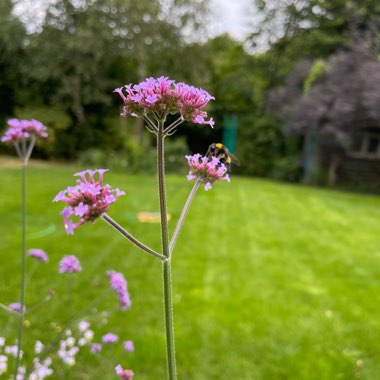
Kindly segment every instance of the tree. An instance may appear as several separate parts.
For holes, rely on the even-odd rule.
[[[380,3],[376,0],[332,0],[328,1],[314,0],[288,0],[284,1],[268,0],[255,0],[255,13],[259,14],[260,22],[257,22],[257,15],[254,19],[255,23],[250,39],[252,43],[259,41],[261,46],[267,47],[269,59],[268,72],[271,79],[270,86],[281,83],[282,79],[292,70],[294,63],[303,58],[314,59],[320,57],[327,57],[346,44],[350,37],[353,24],[357,30],[370,32],[379,42],[380,36],[378,27],[380,19]]]
[[[6,117],[10,117],[13,113],[15,102],[16,90],[20,84],[18,72],[19,72],[19,64],[22,54],[22,45],[24,41],[25,31],[21,23],[12,13],[13,6],[11,0],[4,0],[0,2],[0,121],[2,122]]]
[[[316,133],[324,139],[320,142],[328,146],[333,153],[329,157],[329,183],[333,184],[342,156],[350,146],[352,139],[356,132],[369,127],[380,129],[380,95],[378,90],[380,86],[380,63],[376,58],[372,49],[373,44],[362,38],[356,38],[351,43],[348,48],[338,52],[330,57],[325,66],[325,72],[320,74],[308,92],[303,92],[301,84],[309,76],[301,75],[300,64],[293,73],[288,76],[285,87],[273,92],[271,98],[271,109],[279,109],[279,114],[287,120],[286,130],[307,135],[311,133]],[[311,65],[304,64],[304,74]]]
[[[37,97],[32,97],[36,107],[58,105],[72,118],[72,124],[67,131],[57,133],[58,142],[56,152],[67,157],[77,157],[77,152],[89,145],[111,149],[122,149],[124,142],[118,124],[108,116],[117,114],[118,99],[112,93],[114,88],[129,82],[136,82],[150,75],[170,75],[179,65],[174,64],[177,54],[183,47],[184,41],[179,29],[185,25],[198,24],[203,7],[195,0],[169,1],[161,2],[157,0],[126,1],[122,0],[101,0],[76,2],[69,0],[59,0],[50,4],[41,30],[30,36],[30,43],[26,50],[27,58],[24,63],[25,88],[29,88]],[[21,103],[21,106],[31,105],[29,98],[27,103]],[[165,12],[164,6],[168,7],[170,11]],[[141,135],[137,127],[137,137]]]

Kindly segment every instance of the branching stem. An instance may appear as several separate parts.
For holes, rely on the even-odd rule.
[[[180,117],[176,120],[170,125],[166,128],[164,130],[165,135],[171,134],[169,133],[174,130],[177,126],[181,124],[184,120],[182,117]]]
[[[201,181],[197,180],[189,194],[178,221],[173,234],[170,242],[169,249],[170,255],[173,250],[182,227],[186,216],[193,199],[201,183]]]
[[[103,214],[102,217],[106,222],[120,233],[130,241],[136,246],[145,252],[149,254],[162,261],[164,261],[168,259],[163,255],[158,253],[152,249],[148,247],[140,241],[127,231],[109,216],[107,214]]]

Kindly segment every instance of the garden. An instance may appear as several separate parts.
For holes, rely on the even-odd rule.
[[[125,1],[115,0],[57,0],[53,1],[5,0],[0,3],[0,171],[2,182],[0,193],[0,380],[84,379],[161,380],[193,379],[286,380],[377,379],[380,371],[379,323],[380,253],[378,241],[380,213],[380,92],[380,9],[377,1],[323,2],[317,0],[277,2],[272,0],[239,2],[184,0]],[[237,22],[245,25],[245,35],[238,37],[227,21],[238,10]],[[218,16],[223,22],[224,32],[214,35]]]

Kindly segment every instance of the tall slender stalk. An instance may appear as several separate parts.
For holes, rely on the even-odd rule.
[[[164,304],[165,331],[166,337],[167,365],[168,380],[177,380],[174,335],[173,307],[172,300],[171,273],[171,264],[169,246],[167,214],[166,199],[165,178],[164,155],[164,122],[160,120],[157,136],[157,164],[158,180],[159,196],[161,223],[162,253],[168,260],[163,262],[163,282]]]
[[[24,321],[25,305],[26,263],[26,197],[26,172],[27,164],[26,160],[23,160],[22,167],[21,195],[21,214],[22,218],[21,241],[21,273],[20,296],[20,301],[21,309],[19,315],[18,333],[17,344],[17,353],[15,363],[14,375],[14,379],[16,380],[17,376],[18,370],[20,363],[22,345],[23,333]]]
[[[71,277],[71,273],[68,273],[67,280],[66,278],[67,292],[67,311],[68,323],[69,325],[72,321],[73,311],[72,302],[73,304],[73,300],[72,293],[73,295],[72,288],[72,282],[73,280],[69,277]]]

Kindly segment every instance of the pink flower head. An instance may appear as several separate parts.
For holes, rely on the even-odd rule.
[[[215,157],[208,158],[199,154],[195,154],[191,156],[185,156],[188,162],[190,169],[188,176],[187,175],[188,180],[198,180],[205,184],[204,187],[206,191],[211,189],[213,183],[220,180],[230,181],[229,175],[227,174],[228,168]]]
[[[22,308],[24,313],[26,310],[25,305],[23,308],[21,304],[22,303],[12,303],[8,305],[9,309],[10,309],[16,312],[21,313],[22,310]]]
[[[89,221],[94,222],[103,214],[108,211],[110,205],[114,203],[121,195],[126,194],[118,189],[113,189],[108,185],[103,185],[103,174],[109,170],[103,169],[98,169],[94,170],[88,170],[74,174],[79,177],[76,186],[70,187],[58,193],[52,202],[62,201],[68,205],[61,213],[64,219],[64,224],[67,234],[73,234],[75,228]],[[69,218],[73,216],[80,219],[75,223]],[[98,180],[94,179],[96,174],[98,174]]]
[[[44,138],[48,138],[47,128],[40,121],[32,119],[33,120],[20,120],[15,118],[7,120],[8,128],[4,135],[1,139],[2,142],[10,142],[12,143],[27,139],[32,136]]]
[[[136,85],[129,84],[113,90],[120,95],[125,104],[121,116],[142,116],[147,113],[154,112],[159,115],[175,114],[179,113],[184,120],[188,120],[200,124],[209,124],[212,128],[214,124],[213,118],[206,120],[207,114],[203,109],[213,97],[206,91],[202,89],[182,83],[177,83],[167,77],[162,77],[156,78],[148,78],[144,81]]]
[[[29,249],[28,251],[28,255],[42,262],[47,262],[48,260],[48,258],[46,252],[41,249]]]
[[[59,273],[69,273],[80,272],[82,269],[80,263],[80,262],[77,257],[73,255],[68,255],[70,256],[64,256],[60,262],[59,265]]]
[[[91,353],[95,354],[101,351],[102,349],[102,345],[99,343],[93,343],[91,346]]]
[[[123,347],[125,351],[129,352],[133,352],[134,350],[134,345],[132,341],[130,340],[123,342]]]
[[[106,333],[102,338],[102,342],[106,344],[113,344],[117,342],[118,342],[119,338],[116,334],[110,333]]]
[[[134,375],[134,373],[132,370],[128,369],[123,369],[121,365],[117,365],[115,368],[116,373],[120,378],[122,380],[132,380]]]
[[[112,289],[116,292],[118,296],[121,309],[126,310],[130,308],[131,306],[131,302],[129,294],[127,288],[127,282],[122,274],[118,272],[112,271],[107,271],[106,274],[108,275]]]

